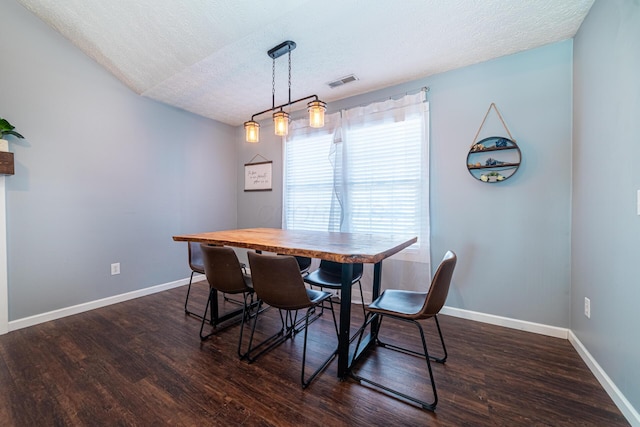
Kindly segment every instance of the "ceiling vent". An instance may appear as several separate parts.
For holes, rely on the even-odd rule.
[[[359,80],[356,76],[352,74],[353,75],[346,76],[337,80],[327,83],[330,88],[335,88],[354,81]]]

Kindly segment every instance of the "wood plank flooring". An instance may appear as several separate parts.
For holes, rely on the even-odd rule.
[[[200,321],[182,312],[186,287],[182,287],[13,332],[0,337],[0,425],[5,426],[235,426],[419,426],[624,426],[628,424],[568,341],[440,315],[440,321],[449,353],[446,365],[432,364],[440,401],[434,414],[350,380],[338,381],[335,361],[304,391],[299,382],[302,347],[302,334],[266,354],[253,364],[239,360],[236,351],[239,324],[222,329],[202,344],[198,335]],[[360,369],[372,375],[385,375],[387,381],[430,399],[428,378],[423,360],[379,348],[364,361]],[[337,343],[330,316],[326,315],[309,327],[308,374]],[[407,345],[416,343],[417,334],[412,325],[385,323],[388,339]],[[439,344],[434,325],[428,320],[424,325],[431,351],[436,352]],[[194,285],[193,307],[204,307],[206,284]],[[361,307],[353,306],[353,323],[362,321]],[[221,312],[237,306],[221,301]],[[268,310],[265,317],[276,320],[277,310]]]

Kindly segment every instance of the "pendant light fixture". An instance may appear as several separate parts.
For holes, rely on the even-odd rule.
[[[291,101],[291,51],[296,48],[296,43],[292,41],[288,40],[269,50],[267,53],[273,60],[272,67],[272,107],[253,115],[250,120],[244,123],[246,138],[247,142],[255,143],[259,142],[259,132],[260,124],[254,119],[258,116],[269,112],[273,112],[275,134],[279,136],[285,136],[288,134],[289,114],[282,108],[313,98],[307,105],[309,116],[309,123],[311,127],[319,128],[324,126],[324,114],[326,110],[326,103],[319,100],[317,95],[312,95]],[[284,54],[288,54],[288,102],[275,107],[275,60]]]
[[[310,127],[316,128],[320,128],[324,126],[324,114],[326,110],[326,103],[319,100],[308,102],[309,122]]]

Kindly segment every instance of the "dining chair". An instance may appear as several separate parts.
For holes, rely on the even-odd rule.
[[[337,262],[325,260],[321,260],[319,268],[308,274],[303,280],[311,286],[314,286],[335,290],[340,290],[342,287],[342,264]],[[363,295],[361,280],[363,273],[363,263],[354,263],[351,284],[358,283],[360,292],[363,313],[366,317],[366,312],[364,311],[365,303]]]
[[[427,292],[419,292],[404,290],[388,289],[366,308],[367,314],[364,325],[360,330],[356,349],[360,348],[363,335],[368,325],[375,319],[380,319],[378,327],[372,327],[372,337],[375,345],[411,355],[423,357],[426,361],[429,376],[433,392],[433,401],[427,402],[362,376],[352,367],[351,376],[360,382],[366,382],[390,393],[416,403],[426,410],[434,411],[438,401],[437,393],[430,360],[444,364],[448,356],[442,333],[437,316],[444,304],[447,297],[452,277],[457,260],[456,254],[451,251],[447,251],[434,276]],[[384,317],[391,318],[412,323],[419,329],[423,352],[414,351],[403,347],[382,342],[379,337]],[[434,318],[440,339],[443,353],[442,357],[435,357],[429,354],[423,329],[418,320]]]
[[[312,262],[312,258],[303,256],[294,256],[297,262],[299,267],[300,273],[302,276],[306,276],[309,272]]]
[[[296,255],[294,257],[298,263],[300,274],[305,277],[308,273],[310,269],[312,262],[312,258],[304,256],[300,256]],[[280,253],[279,253],[276,255],[285,255]]]
[[[197,273],[205,275],[203,257],[200,243],[196,242],[188,242],[188,256],[189,266],[191,269],[191,273],[186,296],[184,306],[185,314],[193,316],[202,319],[202,316],[195,312],[189,310],[188,303],[194,274]],[[224,300],[233,303],[242,305],[243,302],[229,297],[225,294],[223,294]],[[243,273],[248,275],[246,269],[245,263],[240,263]],[[210,319],[206,320],[210,322]]]
[[[204,244],[200,246],[203,257],[204,270],[210,290],[202,320],[200,331],[200,337],[202,341],[214,334],[215,330],[207,335],[203,334],[206,314],[212,304],[211,323],[215,329],[217,325],[240,315],[243,323],[245,319],[250,317],[252,309],[257,305],[253,302],[254,291],[251,278],[243,273],[242,267],[233,248],[221,246],[209,246]],[[217,297],[217,292],[234,295],[242,294],[243,298],[242,307],[228,312],[222,316],[218,316]],[[241,358],[245,355],[241,352],[242,338],[242,329],[241,327],[238,345],[238,354]]]
[[[198,314],[189,310],[188,305],[189,298],[194,274],[197,273],[205,275],[204,264],[202,252],[200,248],[200,243],[196,242],[188,242],[188,258],[189,266],[191,269],[191,273],[184,305],[185,314],[192,315],[199,318],[203,318]]]
[[[337,345],[326,360],[306,379],[305,372],[309,318],[314,312],[317,306],[325,301],[330,300],[331,294],[327,292],[306,288],[300,272],[299,266],[294,256],[265,255],[249,252],[248,256],[254,288],[258,298],[258,310],[255,316],[249,340],[249,347],[246,353],[246,357],[250,363],[255,361],[259,356],[292,338],[296,335],[298,325],[304,324],[304,337],[301,372],[301,384],[303,389],[307,387],[319,373],[323,371],[333,359],[337,353]],[[263,303],[279,310],[281,325],[279,330],[269,337],[254,345],[253,341],[260,314],[260,308]],[[332,314],[336,337],[338,336],[338,329],[335,315],[331,302],[329,306]],[[305,310],[304,316],[298,320],[298,310]]]

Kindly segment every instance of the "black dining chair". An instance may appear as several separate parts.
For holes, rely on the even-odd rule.
[[[194,273],[205,274],[204,267],[204,263],[201,249],[200,248],[200,243],[196,242],[188,242],[188,258],[189,266],[191,269],[191,274],[188,286],[185,300],[184,307],[185,314],[192,315],[199,318],[203,318],[198,314],[189,310],[188,304]]]
[[[319,268],[305,276],[304,281],[310,285],[333,290],[341,290],[342,286],[342,264],[337,262],[325,260],[321,260]],[[361,280],[363,273],[363,263],[354,263],[351,284],[358,283],[361,299],[363,314],[366,315],[364,309],[365,303],[362,288]]]
[[[243,273],[242,267],[233,249],[229,247],[201,245],[205,275],[210,287],[209,296],[202,319],[200,331],[200,337],[202,341],[214,334],[215,330],[208,334],[203,334],[206,314],[211,304],[217,304],[212,306],[211,323],[215,329],[219,324],[240,315],[242,322],[251,316],[252,308],[256,306],[253,300],[254,292],[251,278]],[[228,312],[222,316],[218,316],[217,297],[217,292],[234,295],[243,295],[242,307]],[[242,338],[242,329],[241,327],[238,345],[238,355],[242,358],[245,354],[241,352]]]
[[[300,273],[302,276],[306,276],[308,273],[310,269],[312,262],[312,258],[304,256],[299,256],[295,255],[294,258],[295,258],[297,262],[299,267]],[[285,255],[280,253],[279,253],[276,255]]]
[[[306,388],[320,372],[324,370],[337,354],[337,345],[328,357],[309,377],[305,379],[305,372],[309,319],[318,305],[325,301],[330,300],[331,294],[327,292],[306,288],[301,276],[299,266],[294,256],[265,255],[249,252],[248,255],[254,288],[258,298],[258,310],[255,316],[249,341],[249,348],[246,353],[246,358],[251,362],[255,361],[259,356],[281,344],[287,340],[293,338],[296,333],[298,326],[303,324],[304,338],[301,373],[301,382],[302,388]],[[253,341],[260,316],[260,308],[263,303],[279,310],[281,325],[279,330],[269,337],[254,345]],[[335,315],[332,304],[328,304],[333,317],[336,336],[338,336],[338,329]],[[298,310],[305,310],[302,318],[298,319]]]
[[[312,258],[303,256],[294,256],[298,264],[300,272],[301,275],[304,276],[308,275],[312,262]]]
[[[427,292],[419,292],[403,290],[388,289],[366,308],[367,314],[364,325],[360,330],[356,349],[359,348],[366,328],[375,319],[381,319],[377,328],[372,328],[372,340],[378,346],[420,357],[425,359],[433,393],[433,400],[429,402],[407,394],[368,378],[363,377],[352,367],[351,376],[358,381],[371,384],[389,393],[418,404],[423,408],[431,411],[435,410],[438,400],[436,388],[430,360],[444,364],[448,356],[442,333],[437,316],[446,301],[452,277],[458,259],[454,252],[448,251],[439,265]],[[403,347],[382,342],[380,336],[384,317],[412,323],[419,329],[423,352],[417,352]],[[440,357],[435,357],[429,354],[423,329],[418,320],[434,318],[444,354]]]

